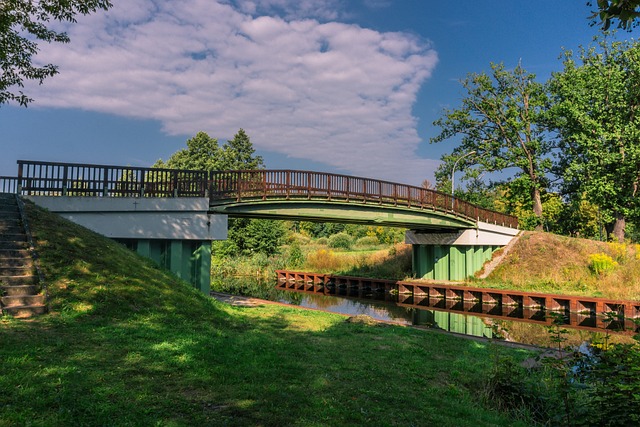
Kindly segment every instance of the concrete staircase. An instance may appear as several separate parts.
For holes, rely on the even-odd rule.
[[[22,222],[15,194],[0,193],[0,312],[20,318],[30,317],[37,314],[46,313],[45,296],[40,293],[40,288],[30,252],[25,228]]]

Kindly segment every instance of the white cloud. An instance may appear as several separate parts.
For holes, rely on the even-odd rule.
[[[186,0],[181,2],[161,1],[116,2],[111,11],[85,17],[69,28],[71,44],[45,46],[39,59],[60,65],[60,74],[31,91],[39,106],[70,107],[159,120],[169,134],[192,135],[201,130],[221,139],[229,138],[241,127],[247,131],[257,148],[280,152],[292,157],[316,160],[354,174],[418,184],[435,169],[436,161],[417,157],[415,152],[420,140],[411,111],[421,84],[429,77],[437,61],[437,54],[426,41],[406,33],[384,33],[348,24],[298,18],[303,13],[327,16],[334,2],[270,0],[244,1],[242,11],[228,3],[202,0]],[[276,7],[286,11],[289,4],[297,4],[293,14],[285,19],[275,16],[256,16],[261,11]]]

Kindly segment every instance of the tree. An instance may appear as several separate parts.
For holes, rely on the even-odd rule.
[[[492,73],[470,74],[461,82],[467,93],[462,101],[462,106],[454,110],[445,110],[444,116],[433,123],[442,128],[441,133],[430,141],[434,143],[440,142],[461,134],[461,144],[450,154],[444,156],[439,174],[450,174],[455,163],[463,156],[474,150],[475,155],[465,157],[459,169],[475,165],[474,174],[499,171],[516,168],[516,177],[526,176],[528,185],[526,189],[532,203],[532,209],[539,222],[537,228],[541,228],[542,220],[542,209],[541,192],[547,185],[546,173],[551,169],[552,162],[549,156],[552,146],[546,133],[544,118],[547,101],[547,93],[544,85],[535,81],[535,75],[527,73],[520,64],[512,71],[506,70],[503,64],[491,64]]]
[[[228,169],[224,163],[233,161],[231,155],[225,154],[223,150],[219,147],[217,139],[211,138],[206,132],[199,132],[194,136],[186,141],[187,148],[177,151],[168,159],[166,163],[160,159],[154,165],[154,167],[163,168],[211,171]]]
[[[222,163],[225,169],[250,169],[250,170],[264,168],[263,157],[255,155],[255,151],[249,137],[241,127],[233,139],[224,144],[222,151]]]
[[[112,6],[109,0],[2,0],[0,4],[0,65],[2,69],[2,75],[0,79],[0,105],[14,101],[25,107],[33,100],[17,88],[23,88],[25,80],[34,80],[42,84],[45,78],[50,77],[58,73],[57,65],[49,64],[40,67],[33,65],[32,58],[39,50],[37,41],[66,43],[70,41],[67,33],[54,31],[46,26],[52,21],[67,22],[76,22],[75,18],[77,14],[87,15],[100,9],[106,10]]]
[[[186,141],[187,147],[176,152],[165,162],[160,159],[155,163],[153,167],[163,168],[215,171],[220,170],[255,169],[264,168],[262,156],[257,156],[250,139],[243,129],[240,129],[233,139],[225,142],[221,148],[216,138],[211,138],[206,132],[199,132],[193,137]],[[277,251],[285,231],[281,223],[277,221],[258,219],[230,218],[229,223],[229,231],[227,240],[216,245],[218,253],[227,256],[242,254],[247,255],[258,252],[270,255]]]
[[[620,241],[624,240],[626,220],[640,218],[640,128],[640,43],[633,41],[615,42],[609,43],[605,38],[600,39],[594,47],[580,49],[577,60],[572,52],[566,52],[563,72],[553,74],[550,88],[553,95],[551,114],[553,126],[558,130],[560,147],[559,165],[563,176],[565,193],[576,195],[599,207],[609,235]]]
[[[618,20],[618,27],[630,31],[632,27],[637,25],[637,20],[640,16],[640,0],[596,0],[598,11],[593,11],[590,17],[592,25],[596,25],[600,21],[604,31],[608,30],[614,20]],[[587,5],[593,8],[593,2],[589,1]]]

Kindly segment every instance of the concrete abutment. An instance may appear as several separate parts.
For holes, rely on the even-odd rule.
[[[211,245],[212,240],[225,240],[227,236],[227,215],[209,214],[209,198],[145,198],[141,197],[121,198],[50,196],[28,196],[34,203],[98,233],[122,243],[139,254],[150,259],[192,285],[207,295],[210,293]]]
[[[516,229],[479,222],[477,228],[445,233],[422,232],[413,230],[407,232],[405,242],[412,245],[412,265],[413,275],[418,278],[447,281],[461,281],[473,276],[483,268],[485,262],[489,261],[495,251],[507,245],[519,233]]]

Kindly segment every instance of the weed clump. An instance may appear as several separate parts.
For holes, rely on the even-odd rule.
[[[618,266],[618,262],[617,262],[610,256],[603,253],[597,253],[589,256],[589,269],[595,274],[600,275],[605,274],[613,270]]]

